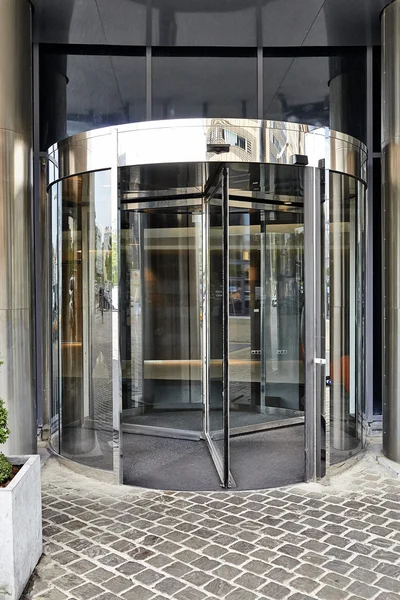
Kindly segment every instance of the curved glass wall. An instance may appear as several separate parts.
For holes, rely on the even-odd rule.
[[[221,485],[243,489],[271,487],[324,476],[329,465],[344,460],[362,448],[364,381],[364,217],[365,185],[354,176],[321,168],[283,164],[220,161],[122,166],[67,176],[48,187],[52,211],[52,386],[51,443],[58,453],[82,464],[113,472],[116,479],[128,484],[165,489],[219,489]],[[275,160],[291,160],[281,148]],[[274,140],[285,134],[278,128]]]
[[[53,233],[52,237],[53,275],[52,299],[53,315],[53,372],[52,441],[59,453],[74,460],[91,466],[109,470],[113,469],[112,446],[112,341],[111,328],[113,277],[111,219],[111,195],[110,170],[70,177],[54,185],[51,189]]]

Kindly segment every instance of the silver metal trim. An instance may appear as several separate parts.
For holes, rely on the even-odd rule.
[[[123,484],[123,444],[122,421],[122,382],[120,352],[119,342],[120,338],[119,325],[119,307],[116,312],[111,305],[112,315],[112,387],[113,409],[113,460],[114,482],[117,484]],[[116,159],[111,169],[111,212],[112,234],[112,262],[117,271],[117,281],[119,287],[120,273],[120,249],[119,220],[120,218],[118,188],[118,169]],[[110,146],[113,151],[112,155],[116,158],[118,147],[118,138],[117,131],[115,129],[110,141]]]
[[[365,145],[353,137],[334,131],[329,131],[329,145],[325,145],[325,129],[307,125],[257,119],[216,119],[190,119],[151,121],[104,128],[90,131],[67,138],[52,146],[48,151],[48,159],[58,165],[58,173],[49,170],[49,184],[53,183],[57,177],[62,178],[89,171],[110,168],[114,159],[110,137],[117,130],[118,142],[118,166],[127,166],[164,163],[195,162],[245,162],[283,164],[281,156],[277,155],[275,146],[271,142],[275,130],[281,135],[286,131],[287,149],[286,155],[307,154],[310,166],[318,167],[318,162],[322,159],[330,163],[332,169],[361,179],[366,180],[367,151]],[[229,135],[238,136],[238,145],[230,144],[229,152],[218,154],[207,151],[207,146],[215,131],[230,131]]]
[[[132,434],[145,435],[157,437],[197,441],[204,439],[204,435],[200,432],[189,430],[184,430],[169,428],[151,426],[127,423],[122,423],[122,432]]]

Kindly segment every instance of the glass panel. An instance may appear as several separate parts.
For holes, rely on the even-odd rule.
[[[52,446],[58,453],[60,450],[59,446],[60,416],[60,368],[59,339],[60,317],[59,294],[59,245],[60,239],[59,234],[60,230],[59,221],[59,192],[60,184],[55,183],[50,190],[51,213],[52,223],[51,252],[51,275],[52,287],[51,291],[52,331],[52,362],[51,360],[52,380],[51,411],[50,431]]]
[[[153,57],[152,65],[153,69],[153,119],[160,119],[199,117],[224,117],[257,118],[256,97],[257,90],[256,73],[256,58],[186,57]]]
[[[68,178],[61,182],[62,199],[60,221],[62,237],[60,261],[61,311],[61,379],[62,423],[61,454],[91,466],[112,470],[112,442],[111,343],[112,289],[111,240],[110,173],[106,171]]]
[[[257,180],[262,191],[272,195],[273,204],[264,199],[250,203],[239,200],[239,187],[245,180],[244,166],[231,165],[231,175],[230,202],[229,237],[229,331],[231,456],[232,474],[240,488],[277,486],[304,479],[305,339],[304,304],[304,170],[296,167],[261,166],[256,177],[254,165],[252,171],[253,181]],[[268,459],[258,468],[257,484],[250,466],[255,459],[253,451],[262,453],[268,443]],[[241,437],[244,432],[252,436]]]
[[[331,389],[331,463],[339,462],[361,448],[361,406],[363,387],[361,374],[363,350],[363,317],[362,282],[364,257],[363,240],[363,212],[364,196],[360,197],[357,180],[337,173],[330,173],[330,224],[329,249],[330,255],[329,278],[330,311],[330,346],[329,350]]]
[[[42,52],[40,59],[40,71],[41,93],[40,102],[41,116],[41,147],[44,151],[53,143],[65,137],[95,128],[145,120],[145,57],[139,56],[120,57],[116,56],[70,55],[55,55]]]
[[[264,118],[268,119],[302,123],[318,126],[328,126],[332,129],[346,133],[364,142],[366,138],[366,62],[364,50],[356,50],[351,53],[336,56],[308,57],[264,57]]]
[[[228,272],[227,238],[228,234],[228,198],[227,194],[228,178],[228,169],[223,166],[216,176],[208,193],[205,206],[207,225],[206,245],[207,249],[206,283],[208,303],[207,310],[207,317],[204,324],[206,328],[206,365],[207,373],[205,395],[206,414],[205,427],[206,437],[213,460],[223,485],[227,487],[230,479],[229,418],[228,340],[229,340],[227,305],[229,291]]]
[[[202,2],[183,2],[179,0],[168,0],[170,1],[153,2],[152,13],[152,41],[153,45],[170,46],[256,46],[256,9],[255,2],[248,0],[238,0],[218,3],[201,1]]]
[[[199,289],[202,265],[201,242],[202,216],[200,208],[192,207],[161,208],[153,210],[140,211],[122,211],[121,219],[121,354],[123,373],[123,419],[125,423],[185,430],[201,430],[203,413],[201,390],[201,300]]]

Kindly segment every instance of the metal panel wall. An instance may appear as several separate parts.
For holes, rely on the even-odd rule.
[[[10,454],[28,454],[36,451],[36,425],[34,379],[34,366],[33,288],[32,284],[33,252],[31,158],[32,97],[31,56],[31,10],[29,0],[0,0],[0,227],[0,275],[2,284],[0,290],[0,358],[4,363],[0,370],[0,383],[1,395],[9,412],[9,423],[11,435],[5,446],[5,451]]]
[[[399,85],[400,61],[400,2],[396,0],[384,10],[382,17],[382,169],[383,223],[383,296],[383,383],[382,387],[383,399],[383,446],[385,455],[394,461],[400,461],[400,354],[399,350],[400,338],[400,170],[400,108]]]

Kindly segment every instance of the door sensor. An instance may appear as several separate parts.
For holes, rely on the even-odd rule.
[[[208,143],[207,146],[207,152],[213,152],[217,154],[226,153],[230,151],[230,144],[218,143]]]

